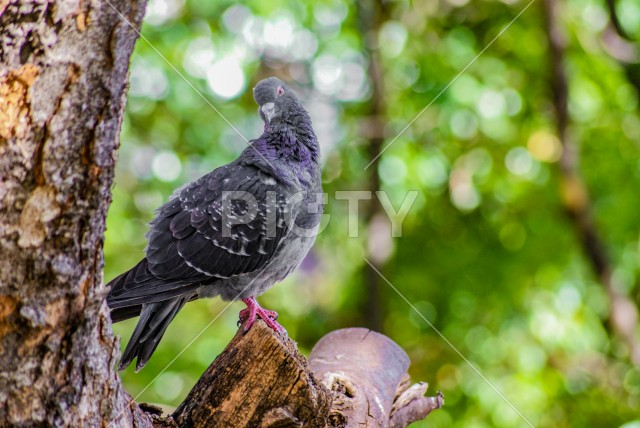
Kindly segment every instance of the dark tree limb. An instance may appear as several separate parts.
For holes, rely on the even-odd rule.
[[[631,298],[619,292],[614,282],[613,275],[614,268],[603,239],[592,219],[592,204],[586,187],[579,174],[578,159],[578,149],[569,136],[568,85],[564,62],[565,41],[558,16],[558,3],[554,0],[543,0],[545,19],[550,45],[551,59],[551,85],[553,92],[553,103],[556,115],[556,130],[563,147],[563,151],[560,161],[561,185],[561,194],[565,210],[574,227],[585,255],[595,274],[609,295],[611,306],[608,322],[609,329],[619,336],[628,346],[630,353],[630,360],[636,365],[640,365],[640,345],[636,338],[635,332],[638,322],[638,308]]]
[[[373,194],[380,189],[381,185],[378,169],[379,157],[383,147],[386,109],[386,104],[384,96],[384,79],[378,44],[379,30],[386,20],[387,5],[383,2],[376,0],[358,0],[356,4],[361,32],[363,36],[363,45],[368,58],[368,75],[372,85],[372,93],[366,107],[366,116],[361,125],[361,133],[367,140],[367,150],[368,158],[374,161],[368,169],[367,189]],[[389,247],[393,246],[390,236],[391,227],[379,201],[375,197],[366,203],[364,217],[369,229],[367,235],[369,240],[367,257],[378,270],[383,270],[383,266],[391,254],[385,250],[372,254],[372,248],[376,246]],[[364,298],[361,304],[361,311],[364,325],[374,330],[383,331],[383,321],[386,310],[382,296],[380,275],[367,263],[363,264],[365,287]],[[389,230],[381,230],[381,224],[387,224]],[[381,238],[386,242],[374,242],[376,238]]]
[[[628,34],[623,27],[619,19],[617,12],[616,4],[616,0],[606,0],[607,9],[609,14],[611,23],[617,34],[621,37],[629,41],[634,41]]]
[[[635,89],[639,97],[640,95],[640,48],[634,39],[626,32],[622,26],[618,16],[615,0],[606,0],[609,17],[609,24],[605,29],[602,35],[602,45],[604,49],[612,58],[616,59],[624,71],[628,81]]]
[[[313,349],[308,363],[298,351],[293,340],[271,331],[262,321],[257,321],[249,332],[239,331],[231,342],[205,372],[184,401],[170,418],[156,419],[157,426],[286,427],[403,427],[428,415],[433,409],[440,408],[444,403],[442,395],[435,397],[423,397],[428,384],[420,383],[410,387],[408,374],[409,358],[399,346],[383,335],[361,328],[338,330],[323,337]]]

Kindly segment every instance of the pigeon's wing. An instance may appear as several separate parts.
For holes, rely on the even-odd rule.
[[[174,197],[159,209],[156,217],[152,220],[146,257],[138,266],[122,276],[127,280],[114,281],[109,297],[109,306],[113,308],[122,307],[162,300],[193,291],[202,284],[221,279],[253,272],[262,268],[271,260],[288,229],[285,216],[296,218],[294,213],[287,213],[287,203],[292,193],[272,176],[251,165],[240,165],[236,163],[222,167],[202,177],[184,188]]]

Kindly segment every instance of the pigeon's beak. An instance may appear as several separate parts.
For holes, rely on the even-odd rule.
[[[273,102],[271,102],[264,104],[261,108],[261,110],[267,122],[270,123],[271,119],[273,116],[275,111],[275,107]]]

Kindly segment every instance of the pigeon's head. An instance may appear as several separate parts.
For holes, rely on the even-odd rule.
[[[295,93],[291,90],[279,79],[275,77],[271,77],[262,80],[254,87],[253,91],[255,100],[259,106],[259,113],[264,122],[270,124],[284,121],[297,112],[304,111]]]

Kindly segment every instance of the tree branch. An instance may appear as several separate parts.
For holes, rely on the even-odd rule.
[[[639,97],[640,95],[640,50],[635,42],[624,29],[621,24],[617,13],[615,0],[607,0],[607,5],[610,21],[609,25],[605,29],[602,35],[602,44],[606,52],[617,61],[624,70],[628,81],[635,89]]]
[[[629,347],[631,362],[640,366],[640,345],[634,336],[638,320],[638,308],[629,297],[619,292],[613,281],[613,266],[605,244],[592,219],[592,206],[586,186],[580,178],[578,164],[578,149],[571,140],[568,130],[569,119],[568,108],[568,89],[567,78],[564,66],[564,52],[566,43],[559,24],[558,13],[558,3],[554,0],[543,0],[545,19],[551,50],[551,84],[553,92],[553,101],[556,114],[556,130],[563,147],[563,151],[560,162],[562,200],[566,211],[575,229],[586,257],[594,272],[609,295],[611,303],[611,309],[608,323],[610,327]]]
[[[607,7],[610,18],[611,23],[617,34],[621,37],[629,41],[634,41],[627,33],[624,29],[620,21],[617,13],[616,4],[616,0],[606,0]]]
[[[444,405],[444,395],[439,390],[434,397],[425,397],[428,386],[426,382],[420,382],[411,386],[397,395],[392,408],[389,424],[389,428],[403,428],[416,421],[424,419],[434,410],[441,409]]]
[[[246,334],[241,328],[232,341],[205,372],[184,401],[171,417],[155,419],[157,426],[181,426],[338,427],[403,427],[414,421],[421,419],[444,404],[443,396],[423,397],[428,384],[420,383],[410,387],[408,373],[409,359],[402,349],[387,337],[366,329],[356,328],[335,331],[323,337],[313,349],[308,364],[291,339],[273,332],[260,320]]]
[[[261,426],[265,427],[300,426],[323,427],[331,401],[330,394],[313,376],[304,358],[297,350],[293,341],[289,338],[273,332],[263,321],[258,320],[246,334],[241,327],[230,343],[205,372],[184,401],[173,414],[173,419],[181,426]]]
[[[373,194],[380,189],[381,182],[378,171],[379,157],[384,141],[384,121],[386,106],[384,96],[384,83],[383,72],[378,44],[379,30],[386,19],[384,2],[377,0],[357,0],[356,5],[358,10],[359,24],[363,37],[363,45],[368,57],[368,75],[372,85],[372,94],[367,103],[366,116],[361,125],[361,134],[367,138],[367,153],[370,160],[376,159],[369,168],[367,189]],[[365,205],[365,220],[369,229],[368,236],[368,257],[379,270],[383,270],[383,266],[390,255],[390,251],[384,251],[393,246],[389,224],[386,231],[383,222],[388,221],[378,200],[375,197]],[[365,291],[362,307],[364,325],[374,330],[382,331],[385,307],[381,294],[381,282],[378,274],[369,264],[363,263]],[[380,250],[372,254],[372,248]]]

